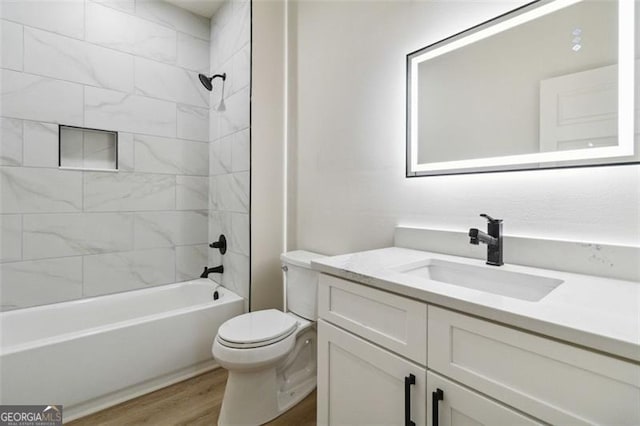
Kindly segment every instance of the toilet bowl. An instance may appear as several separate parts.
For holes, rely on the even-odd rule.
[[[310,269],[310,260],[322,256],[304,251],[287,252],[281,256],[286,277],[287,298],[286,304],[288,312],[271,309],[247,313],[231,319],[221,325],[213,342],[212,353],[215,360],[229,372],[218,423],[220,425],[245,424],[263,424],[277,417],[295,405],[316,388],[316,331],[315,322],[317,318],[316,296],[318,273]]]

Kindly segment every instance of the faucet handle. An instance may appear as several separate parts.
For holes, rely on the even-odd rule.
[[[493,223],[497,223],[502,222],[502,219],[495,219],[488,215],[483,213],[484,214],[480,214],[480,216],[486,218],[489,222]]]

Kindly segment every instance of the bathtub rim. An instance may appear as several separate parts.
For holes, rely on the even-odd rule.
[[[58,310],[67,307],[86,303],[107,297],[111,298],[120,299],[133,292],[152,292],[160,287],[165,290],[182,287],[192,284],[206,286],[211,286],[212,290],[222,289],[222,297],[217,300],[212,300],[179,308],[141,316],[121,321],[112,322],[94,327],[84,328],[77,330],[6,347],[2,346],[0,340],[0,362],[2,357],[48,345],[52,345],[62,342],[76,340],[80,338],[123,328],[137,324],[142,324],[172,316],[182,315],[211,308],[215,306],[227,304],[244,300],[241,296],[211,280],[211,284],[197,280],[191,280],[171,284],[103,295],[87,298],[31,307],[3,312],[0,312],[0,324],[4,315],[9,316],[15,313],[23,313],[34,310]]]

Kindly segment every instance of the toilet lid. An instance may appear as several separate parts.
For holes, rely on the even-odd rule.
[[[283,339],[292,333],[297,327],[297,321],[292,317],[274,309],[270,309],[247,313],[233,318],[227,321],[220,326],[218,332],[218,338],[235,345],[250,346],[254,346],[258,344],[273,343]]]

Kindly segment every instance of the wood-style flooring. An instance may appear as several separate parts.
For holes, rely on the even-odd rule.
[[[107,425],[119,426],[132,425],[151,425],[155,426],[174,425],[203,425],[212,426],[217,424],[227,377],[227,371],[221,368],[212,371],[128,401],[69,423],[70,426],[84,426]],[[316,425],[316,390],[293,408],[268,424],[274,426],[297,425]]]

